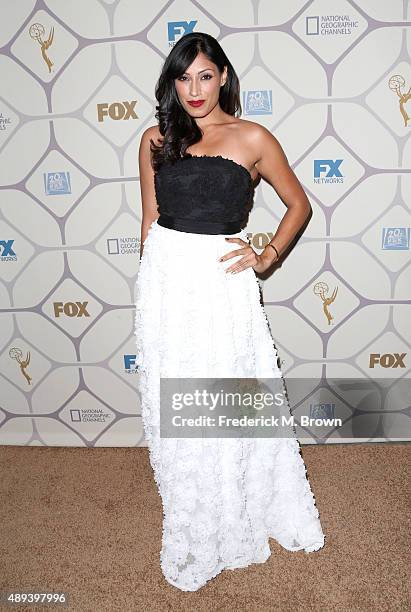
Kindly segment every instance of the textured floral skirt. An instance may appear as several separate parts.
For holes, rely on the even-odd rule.
[[[288,437],[260,438],[166,438],[160,436],[160,378],[255,377],[283,379],[277,361],[277,353],[264,309],[260,302],[259,284],[252,267],[231,275],[224,270],[237,261],[237,257],[219,263],[219,257],[241,246],[224,240],[224,235],[194,234],[161,227],[155,220],[149,228],[137,277],[135,328],[138,372],[137,376],[145,438],[148,444],[151,465],[163,506],[163,529],[160,559],[162,572],[169,583],[184,591],[196,591],[225,569],[234,569],[266,561],[270,555],[269,537],[273,538],[286,550],[312,552],[323,547],[325,538],[297,438],[291,429]],[[245,229],[233,235],[248,241]]]

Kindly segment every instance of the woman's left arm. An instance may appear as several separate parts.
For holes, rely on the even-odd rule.
[[[222,257],[221,262],[244,253],[244,257],[226,269],[227,273],[237,273],[249,267],[253,268],[255,272],[262,273],[272,266],[281,256],[293,240],[298,232],[304,224],[311,210],[311,205],[298,179],[289,165],[288,160],[278,140],[265,127],[254,123],[253,129],[248,132],[247,147],[249,151],[253,151],[253,158],[258,160],[254,164],[260,174],[275,190],[287,209],[273,237],[260,254],[256,253],[250,245],[245,246],[242,250],[234,250]],[[242,239],[236,237],[225,240],[241,244],[245,243]]]
[[[255,165],[260,174],[275,190],[287,209],[273,237],[260,255],[261,259],[260,265],[252,266],[256,272],[262,272],[271,266],[277,259],[276,251],[269,244],[273,244],[276,248],[280,258],[305,222],[311,210],[311,206],[305,192],[298,179],[289,165],[288,160],[278,140],[263,126],[259,125],[253,132],[254,150],[259,151],[259,158]]]

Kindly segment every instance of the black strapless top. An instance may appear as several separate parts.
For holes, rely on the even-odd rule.
[[[238,232],[246,225],[248,214],[252,206],[253,196],[253,181],[250,173],[245,167],[230,159],[219,156],[195,156],[188,154],[174,162],[165,162],[155,174],[154,179],[159,216],[156,223],[168,228],[186,232],[209,234],[233,234]]]

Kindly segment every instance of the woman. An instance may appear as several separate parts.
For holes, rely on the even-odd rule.
[[[324,546],[324,536],[298,443],[292,431],[286,437],[221,437],[173,438],[160,435],[160,379],[227,378],[281,378],[277,354],[260,297],[256,274],[268,270],[282,255],[306,219],[310,207],[302,187],[289,166],[279,142],[263,126],[234,116],[240,108],[238,77],[218,42],[208,34],[192,33],[181,37],[166,59],[156,89],[158,126],[147,128],[141,139],[139,158],[142,204],[141,257],[136,286],[136,313],[135,328],[143,424],[154,475],[163,504],[163,531],[161,565],[166,581],[184,591],[196,591],[224,569],[233,569],[263,562],[270,556],[269,537],[275,538],[286,550],[312,552]],[[253,182],[259,174],[272,184],[288,209],[271,241],[259,255],[251,247],[244,228],[253,198]]]

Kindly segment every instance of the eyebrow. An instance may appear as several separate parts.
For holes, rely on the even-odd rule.
[[[199,74],[208,70],[214,71],[213,68],[206,68],[204,69],[203,69],[199,71],[198,70],[198,74]],[[185,74],[189,74],[186,72],[182,73]]]

